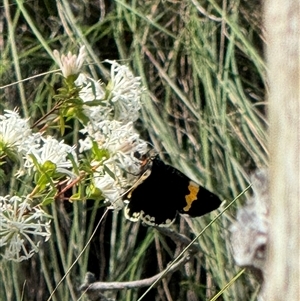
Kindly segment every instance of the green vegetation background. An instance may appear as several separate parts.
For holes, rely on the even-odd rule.
[[[130,65],[136,76],[141,76],[143,84],[147,90],[143,98],[143,107],[137,128],[144,139],[151,141],[162,158],[229,202],[248,186],[248,176],[251,171],[267,164],[265,104],[264,98],[266,86],[265,65],[263,58],[263,31],[260,1],[216,0],[149,1],[145,0],[89,1],[76,0],[14,1],[5,0],[0,6],[0,24],[3,35],[0,39],[0,87],[25,79],[29,80],[0,89],[0,112],[7,108],[20,107],[22,114],[34,121],[50,110],[54,103],[52,96],[58,79],[53,73],[42,76],[30,78],[56,68],[52,55],[53,49],[58,49],[61,53],[72,52],[77,53],[79,45],[86,45],[89,63],[85,68],[95,78],[107,79],[108,72],[102,64],[104,59],[115,59]],[[87,271],[94,272],[99,281],[127,281],[141,279],[152,276],[162,270],[182,248],[179,244],[162,235],[154,229],[126,221],[121,211],[109,214],[89,247],[53,297],[53,301],[87,300],[86,296],[80,296],[78,289]],[[57,203],[53,205],[53,236],[31,260],[18,264],[0,261],[0,300],[45,300],[85,245],[102,213],[98,203],[90,201],[71,204]],[[236,207],[243,203],[244,195],[198,239],[200,251],[190,263],[159,284],[142,300],[188,300],[209,300],[227,285],[241,269],[234,264],[231,254],[228,228],[234,219]],[[255,300],[260,285],[247,270],[216,300]],[[173,229],[193,239],[217,213],[213,213],[207,216],[190,220],[179,217]],[[137,300],[143,290],[128,290],[119,292],[104,292],[105,296],[121,300]],[[14,190],[22,190],[12,177],[1,189],[2,195]],[[67,140],[76,142],[78,135],[76,128],[68,133]]]

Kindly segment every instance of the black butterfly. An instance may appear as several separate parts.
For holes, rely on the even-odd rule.
[[[201,216],[218,208],[221,204],[220,199],[214,194],[191,180],[180,171],[169,165],[167,165],[156,156],[146,160],[142,171],[144,171],[136,183],[125,196],[125,199],[129,201],[125,209],[125,215],[129,220],[134,221],[142,220],[145,224],[159,226],[170,226],[174,221],[178,212],[181,214],[187,214],[192,217]]]

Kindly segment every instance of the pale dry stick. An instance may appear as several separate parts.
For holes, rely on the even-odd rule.
[[[123,282],[101,282],[85,283],[81,285],[80,290],[84,291],[89,295],[90,300],[99,300],[99,296],[101,295],[101,291],[112,290],[119,290],[139,288],[147,287],[154,284],[158,282],[158,280],[165,276],[174,272],[190,260],[190,256],[183,257],[170,267],[167,272],[164,271],[153,276],[152,277],[140,280]],[[92,273],[87,273],[86,278],[93,279]]]

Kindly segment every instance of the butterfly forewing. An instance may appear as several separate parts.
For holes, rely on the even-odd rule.
[[[173,223],[178,212],[182,214],[187,214],[193,217],[203,215],[218,208],[221,203],[220,199],[215,195],[206,189],[192,181],[188,177],[178,170],[171,166],[164,164],[158,157],[154,157],[148,167],[151,169],[146,178],[141,180],[139,185],[135,185],[132,190],[128,193],[126,198],[130,201],[125,210],[125,214],[128,219],[135,221],[139,219],[150,225],[167,226]]]

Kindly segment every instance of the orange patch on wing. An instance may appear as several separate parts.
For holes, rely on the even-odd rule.
[[[187,205],[182,209],[185,211],[189,211],[193,202],[193,201],[197,200],[197,195],[199,191],[200,187],[200,186],[195,183],[191,181],[190,182],[188,188],[190,192],[189,194],[185,196],[185,198]]]

